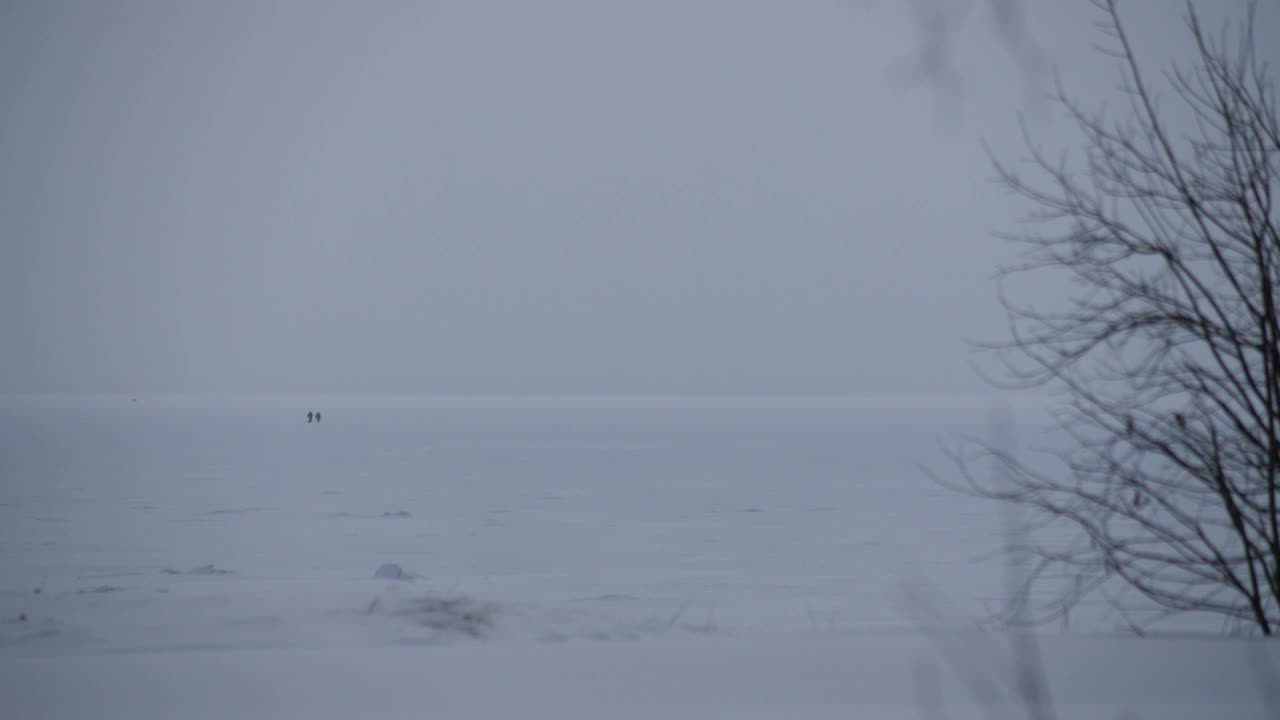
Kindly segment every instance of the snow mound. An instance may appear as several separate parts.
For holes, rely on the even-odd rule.
[[[412,576],[404,571],[398,564],[392,563],[384,563],[378,567],[374,574],[374,578],[398,580],[407,580],[412,579]]]
[[[518,603],[502,603],[484,600],[469,595],[437,592],[404,594],[396,587],[390,587],[387,592],[373,599],[361,615],[375,627],[380,627],[387,641],[398,644],[449,644],[460,641],[555,644],[577,641],[632,641],[671,635],[715,635],[721,633],[711,620],[684,619],[680,613],[666,615],[602,612],[571,608],[548,608]]]
[[[453,634],[482,639],[494,627],[497,605],[481,602],[467,596],[426,596],[414,600],[396,613],[417,625],[442,634]]]
[[[95,587],[87,588],[83,588],[78,591],[79,594],[102,594],[121,591],[125,588],[111,585],[101,585]]]
[[[456,639],[486,639],[495,626],[499,606],[495,603],[481,601],[466,595],[416,595],[410,598],[394,594],[373,599],[363,615],[394,619],[393,625],[408,631],[395,633],[401,642],[434,644]]]
[[[199,566],[185,572],[170,568],[160,571],[164,574],[173,575],[189,574],[187,575],[224,575],[231,574],[232,571],[216,567],[213,563],[208,565]]]
[[[188,574],[195,575],[221,575],[230,574],[231,571],[217,567],[212,564],[207,564],[209,565],[200,566],[188,571]]]

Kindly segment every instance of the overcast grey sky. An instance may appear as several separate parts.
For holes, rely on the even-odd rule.
[[[1050,145],[1065,138],[1068,127],[1041,101],[1050,63],[1082,97],[1101,99],[1115,75],[1093,50],[1095,14],[1084,0],[799,0],[228,2],[31,0],[0,5],[0,392],[738,392],[973,393],[985,389],[970,369],[965,337],[998,337],[1004,324],[988,275],[1009,253],[990,233],[1012,227],[1021,208],[992,184],[979,139],[1016,157],[1016,114],[1023,111]],[[1130,0],[1126,12],[1141,51],[1161,62],[1186,46],[1177,2]],[[1204,3],[1211,22],[1240,15],[1243,1]],[[1261,38],[1277,27],[1275,3],[1263,3]]]

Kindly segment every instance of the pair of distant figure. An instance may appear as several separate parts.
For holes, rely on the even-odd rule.
[[[321,413],[318,411],[308,411],[307,416],[307,423],[315,422],[319,423],[321,420]]]

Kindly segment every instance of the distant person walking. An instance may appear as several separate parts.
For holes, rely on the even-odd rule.
[[[321,415],[320,411],[316,411],[315,414],[315,420],[318,424],[321,420]]]
[[[312,411],[308,411],[307,416],[307,422],[310,423],[314,420],[313,419],[314,414]]]

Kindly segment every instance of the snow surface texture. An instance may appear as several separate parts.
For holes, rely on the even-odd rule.
[[[983,433],[984,407],[966,403],[781,399],[328,400],[322,426],[297,419],[311,401],[153,398],[0,399],[0,713],[8,717],[355,717],[375,709],[386,716],[673,717],[844,717],[872,706],[876,717],[987,717],[992,694],[981,689],[1013,677],[1003,635],[916,633],[921,619],[904,609],[903,590],[926,581],[950,628],[970,628],[1001,588],[996,509],[937,488],[914,465],[938,460],[937,441],[951,432]],[[1046,637],[1045,662],[1061,717],[1271,717],[1263,689],[1280,663],[1275,645],[1240,640]],[[1072,622],[1075,633],[1111,632],[1121,623],[1100,610]]]

